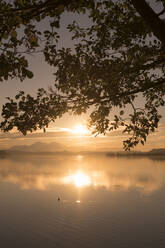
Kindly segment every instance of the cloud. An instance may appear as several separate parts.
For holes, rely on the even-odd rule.
[[[105,150],[119,150],[123,149],[123,140],[127,139],[128,135],[122,133],[122,129],[118,129],[108,133],[104,136],[102,135],[95,137],[88,134],[86,135],[80,135],[72,133],[70,128],[53,127],[53,126],[47,129],[46,133],[42,132],[42,130],[33,133],[29,133],[25,136],[17,132],[7,133],[0,133],[0,149],[8,149],[13,146],[22,145],[31,145],[35,142],[40,142],[49,143],[56,142],[67,147],[71,150],[72,149],[77,151],[80,150],[100,150],[98,149]],[[164,131],[165,127],[165,123],[161,123],[157,131],[148,136],[145,146],[139,145],[135,149],[139,150],[141,149],[146,151],[154,148],[158,148],[165,147],[165,138],[164,140],[165,133]]]

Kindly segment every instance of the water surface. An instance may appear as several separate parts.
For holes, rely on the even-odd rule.
[[[8,248],[12,247],[25,248],[55,248],[79,248],[94,247],[98,248],[103,247],[133,248],[149,247],[154,248],[165,247],[165,160],[146,158],[113,158],[99,155],[95,156],[70,155],[66,156],[18,156],[2,159],[0,161],[0,239],[1,247]]]

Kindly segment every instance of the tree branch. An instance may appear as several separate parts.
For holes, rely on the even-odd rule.
[[[115,95],[113,94],[111,95],[110,93],[109,96],[108,95],[107,100],[105,96],[100,99],[102,103],[104,103],[109,102],[111,98],[118,98],[120,99],[124,97],[134,95],[140,93],[142,93],[150,89],[154,89],[159,88],[165,86],[165,80],[163,79],[159,81],[160,82],[154,83],[146,84],[141,87],[142,88],[137,88],[131,91],[126,91],[119,93]]]
[[[137,11],[140,14],[147,25],[152,31],[155,36],[164,44],[165,44],[165,24],[158,16],[153,10],[146,2],[145,0],[131,0],[132,3],[134,7]]]
[[[165,13],[165,9],[164,8],[161,12],[157,13],[157,15],[158,17],[163,14]]]

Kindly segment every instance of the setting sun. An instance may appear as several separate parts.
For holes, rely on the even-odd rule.
[[[82,125],[83,124],[80,124],[76,125],[73,129],[73,133],[81,135],[88,134],[89,132],[89,131],[86,126]]]

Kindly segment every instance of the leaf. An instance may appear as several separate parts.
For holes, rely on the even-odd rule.
[[[32,72],[27,70],[26,73],[27,77],[31,79],[33,77],[33,73]]]
[[[16,16],[16,18],[19,24],[22,24],[23,21],[21,17],[20,16]]]
[[[9,36],[9,34],[8,33],[4,33],[3,36],[4,39],[7,40]]]
[[[35,43],[36,45],[38,40],[36,36],[32,35],[30,37],[30,43],[34,45]]]
[[[64,5],[59,5],[59,6],[56,11],[57,14],[61,14],[64,10]]]
[[[16,30],[13,30],[11,33],[11,37],[14,38],[18,37],[17,36],[17,34]]]

